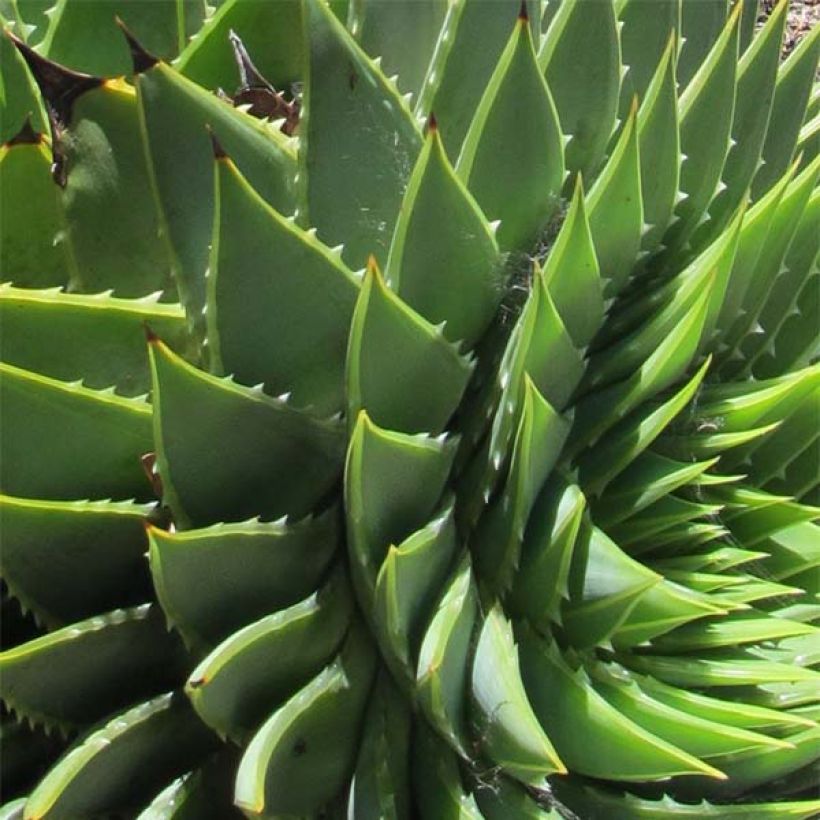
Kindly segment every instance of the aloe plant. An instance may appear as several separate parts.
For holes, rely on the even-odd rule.
[[[36,0],[4,0],[0,182],[2,493],[3,648],[1,662],[4,818],[374,817],[421,818],[795,818],[816,816],[818,656],[818,288],[817,29],[781,64],[785,0],[755,34],[756,1],[528,0],[392,0],[225,0],[212,10],[198,0],[59,0],[53,12]]]

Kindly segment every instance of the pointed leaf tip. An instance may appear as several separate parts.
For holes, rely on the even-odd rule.
[[[73,102],[82,94],[103,84],[103,78],[72,70],[50,60],[40,55],[8,30],[7,35],[23,57],[34,77],[47,104],[51,117],[65,127],[70,121]]]
[[[370,254],[368,258],[367,265],[367,272],[371,274],[375,274],[380,275],[381,273],[378,263],[374,255]]]
[[[159,343],[160,339],[147,322],[143,322],[143,327],[146,339],[149,344]]]
[[[427,133],[430,134],[436,132],[438,128],[437,120],[435,114],[431,111],[428,117],[427,124]]]
[[[115,21],[125,38],[131,54],[134,75],[146,72],[159,62],[158,58],[146,50],[127,27],[119,16],[115,16]]]
[[[526,0],[521,0],[520,8],[518,14],[518,20],[524,23],[529,23],[529,13],[527,7]]]

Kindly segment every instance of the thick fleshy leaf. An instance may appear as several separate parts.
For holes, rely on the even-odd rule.
[[[568,580],[574,546],[580,530],[585,503],[585,498],[577,486],[568,484],[556,476],[545,486],[536,501],[528,522],[521,550],[521,561],[508,602],[512,613],[525,617],[542,630],[546,630],[550,623],[561,620],[560,608],[562,600],[568,597]]]
[[[145,574],[144,558],[145,548],[144,520],[154,507],[125,503],[101,502],[48,502],[0,496],[0,528],[3,534],[3,547],[0,559],[3,579],[14,595],[48,625],[64,625],[125,604],[135,604],[147,598],[151,585]]]
[[[364,409],[375,423],[387,429],[408,433],[441,433],[457,409],[472,371],[473,362],[458,353],[457,347],[446,339],[440,329],[430,324],[387,289],[377,267],[370,266],[357,303],[350,334],[347,357],[347,415],[351,423],[357,419],[360,411]],[[453,290],[454,295],[462,294],[462,289]]]
[[[692,234],[716,192],[730,143],[736,85],[739,4],[728,19],[721,34],[681,96],[679,105],[681,150],[684,156],[681,172],[680,187],[684,196],[676,210],[678,221],[672,224],[664,243],[681,246]]]
[[[208,250],[213,228],[214,185],[212,181],[213,149],[206,127],[210,127],[224,150],[263,199],[282,213],[289,214],[295,209],[294,177],[297,169],[295,154],[286,137],[277,130],[232,107],[162,63],[154,63],[135,78],[151,174],[161,211],[161,228],[172,253],[172,262],[180,297],[192,321],[198,323],[205,303],[205,272],[208,265]],[[150,56],[141,64],[150,63]]]
[[[331,661],[349,626],[352,609],[352,598],[345,572],[337,569],[325,585],[305,600],[267,616],[234,633],[217,647],[191,672],[186,685],[186,691],[194,708],[202,720],[219,734],[243,743],[271,712],[318,673]]]
[[[393,433],[377,427],[362,410],[357,420],[350,441],[345,472],[345,499],[348,527],[348,541],[354,585],[366,612],[370,610],[377,574],[390,546],[398,544],[430,520],[443,492],[455,452],[454,441]]]
[[[82,381],[88,388],[103,389],[114,386],[119,394],[130,396],[145,394],[151,385],[144,331],[145,323],[173,343],[182,345],[186,318],[179,306],[159,304],[156,296],[138,300],[122,300],[103,294],[87,296],[53,290],[31,290],[0,284],[0,338],[3,360],[10,364],[65,381]]]
[[[588,218],[582,183],[579,177],[576,184],[571,204],[563,224],[544,266],[544,279],[556,309],[577,348],[583,349],[589,344],[603,321],[604,315],[603,285]]]
[[[274,395],[289,392],[294,406],[311,406],[318,415],[338,412],[344,407],[344,352],[359,283],[342,262],[332,252],[269,205],[251,187],[229,158],[216,160],[215,222],[207,287],[207,327],[212,371],[232,375],[243,384],[263,383],[266,391]]]
[[[432,110],[440,120],[441,136],[450,155],[457,156],[479,103],[513,29],[521,4],[520,0],[467,0],[450,4],[414,110],[417,117],[427,117]],[[538,7],[534,0],[525,0],[534,37],[537,31]],[[482,48],[475,48],[479,41]]]
[[[237,773],[235,803],[249,816],[264,816],[272,813],[304,815],[317,811],[340,791],[351,773],[359,740],[361,723],[375,668],[375,656],[363,626],[353,625],[338,657],[308,684],[284,704],[264,723],[245,750]]]
[[[680,142],[677,101],[676,68],[676,37],[670,36],[667,46],[641,102],[638,114],[639,151],[641,160],[640,177],[643,206],[642,247],[646,250],[654,250],[664,234],[672,218],[680,180]],[[642,22],[654,15],[643,15],[645,3],[640,0],[631,0],[626,9],[633,7],[641,10],[637,19]],[[679,6],[680,0],[665,3],[667,7]]]
[[[389,662],[392,658],[402,672],[408,674],[411,681],[415,676],[415,657],[426,625],[440,595],[443,583],[456,551],[457,544],[453,510],[450,506],[446,512],[407,538],[399,545],[390,547],[376,579],[374,620],[377,635],[383,653]]]
[[[513,448],[509,473],[504,487],[492,503],[486,507],[471,545],[479,574],[494,590],[505,591],[510,587],[519,564],[524,531],[533,505],[544,483],[558,460],[571,425],[571,419],[558,414],[539,392],[530,379],[526,376],[519,424]]]
[[[321,0],[306,0],[305,7],[309,54],[309,63],[303,123],[299,126],[302,137],[302,171],[306,176],[304,201],[300,206],[302,221],[318,228],[320,239],[329,244],[344,243],[343,257],[351,266],[362,266],[371,254],[384,265],[405,188],[421,146],[421,136],[412,115],[397,90],[357,44]]]
[[[254,515],[273,520],[287,514],[296,520],[310,513],[341,477],[343,446],[341,425],[337,422],[321,421],[257,390],[243,387],[196,370],[155,339],[149,344],[153,377],[154,427],[158,463],[166,503],[170,506],[178,527],[202,526],[220,521],[240,521]]]
[[[28,121],[35,133],[44,133],[47,128],[47,117],[35,83],[24,60],[9,38],[4,33],[0,35],[0,74],[2,74],[2,95],[0,95],[0,143],[5,143],[18,136]],[[0,14],[0,23],[5,31],[8,23]],[[16,27],[19,35],[25,40],[24,36],[19,33],[19,27]]]
[[[628,556],[598,528],[586,524],[575,544],[570,570],[568,600],[563,602],[562,621],[572,645],[581,648],[591,647],[605,640],[618,629],[648,590],[663,580],[660,576]]]
[[[382,671],[372,691],[363,723],[361,744],[348,798],[348,817],[393,817],[405,820],[411,817],[411,802],[409,762],[411,721],[411,714],[407,703],[391,680],[389,673]]]
[[[474,627],[478,617],[478,596],[468,555],[464,557],[446,586],[424,636],[419,654],[417,673],[417,691],[419,703],[427,719],[455,750],[467,756],[468,742],[465,696],[470,680],[470,662]]]
[[[418,810],[422,820],[480,820],[484,815],[480,813],[473,797],[467,793],[461,780],[456,756],[436,735],[423,720],[414,726],[411,769]]]
[[[205,3],[201,0],[153,0],[148,3],[133,3],[126,0],[58,0],[49,16],[49,25],[39,49],[45,56],[79,71],[108,76],[118,76],[128,73],[131,66],[129,51],[115,22],[117,16],[145,43],[146,47],[164,59],[170,59],[180,51],[189,36],[199,28],[205,16]]]
[[[348,26],[368,54],[375,58],[382,57],[382,68],[388,76],[398,75],[398,85],[402,91],[417,94],[421,88],[450,4],[445,0],[393,0],[387,3],[380,0],[357,0],[353,3]]]
[[[600,269],[600,275],[605,282],[604,296],[615,296],[626,284],[640,248],[644,219],[641,185],[641,167],[639,153],[639,133],[637,119],[637,105],[635,101],[627,118],[617,143],[591,189],[587,199],[590,229]]]
[[[614,0],[603,0],[591,4],[574,0],[567,0],[561,3],[547,31],[538,58],[556,105],[563,133],[571,138],[566,149],[566,165],[571,172],[580,172],[585,179],[592,179],[599,166],[616,123],[621,81],[621,57]]]
[[[472,196],[455,174],[445,153],[435,120],[430,119],[426,140],[409,180],[390,247],[385,276],[389,286],[426,319],[434,324],[443,323],[442,333],[450,340],[472,348],[486,330],[502,298],[505,285],[501,259],[493,231]]]
[[[782,0],[776,6],[764,25],[742,57],[737,67],[737,84],[730,147],[721,176],[722,188],[709,207],[711,225],[704,225],[703,235],[712,235],[725,224],[746,195],[747,190],[759,166],[773,102],[781,45],[789,2]],[[741,25],[752,15],[743,14]],[[697,236],[692,240],[697,244]]]
[[[45,725],[72,728],[90,723],[137,700],[168,688],[178,682],[187,659],[177,638],[167,632],[156,606],[146,604],[129,610],[118,610],[80,622],[0,653],[0,668],[2,675],[0,690],[4,703],[18,714]],[[52,674],[58,668],[59,675]]]
[[[25,288],[40,288],[66,285],[76,274],[76,266],[66,248],[63,216],[59,198],[59,189],[51,177],[51,154],[41,135],[34,135],[29,141],[0,145],[0,268],[4,280]],[[37,231],[32,236],[31,225],[37,225]]]
[[[156,593],[168,619],[187,640],[208,646],[223,639],[233,631],[265,615],[296,603],[315,590],[330,563],[338,542],[338,510],[332,509],[322,515],[292,524],[280,522],[264,523],[253,521],[236,524],[218,524],[205,529],[171,533],[152,527],[149,531],[149,557]]]
[[[679,74],[682,89],[686,87],[706,59],[709,52],[723,30],[729,9],[729,0],[714,0],[705,4],[697,0],[682,0],[682,37]]]
[[[622,56],[625,72],[621,88],[620,111],[621,118],[626,115],[635,94],[642,100],[653,96],[650,88],[659,72],[663,73],[659,66],[667,63],[670,38],[675,43],[671,47],[673,56],[678,49],[681,33],[681,7],[686,4],[681,0],[627,0],[615,6],[618,10]]]
[[[462,146],[457,165],[458,172],[488,218],[502,221],[497,236],[502,250],[529,252],[558,205],[564,174],[562,137],[556,109],[537,62],[530,24],[525,13],[519,19],[480,100]]]
[[[3,417],[2,434],[2,491],[13,495],[44,499],[144,499],[150,495],[150,487],[143,473],[140,457],[152,449],[150,406],[142,400],[121,398],[110,392],[94,391],[75,384],[54,380],[10,365],[0,364],[0,413]]]
[[[279,0],[275,3],[260,2],[256,0],[222,0],[214,12],[181,52],[175,66],[182,74],[200,85],[213,90],[221,88],[230,94],[241,84],[229,36],[232,32],[239,36],[261,74],[278,89],[290,90],[288,84],[302,78],[304,69],[304,47],[301,33],[302,19],[300,0]]]
[[[473,718],[480,734],[483,751],[509,775],[525,783],[536,787],[544,782],[546,775],[554,773],[565,773],[566,769],[534,714],[523,685],[519,668],[518,651],[514,641],[511,626],[497,605],[488,613],[480,630],[472,667],[471,688],[474,705]]]
[[[803,116],[807,109],[820,53],[820,31],[815,26],[798,45],[796,49],[779,69],[768,127],[762,151],[763,164],[758,170],[752,183],[752,198],[757,199],[771,187],[786,171],[793,158]]]
[[[523,676],[536,713],[543,726],[547,727],[562,758],[573,771],[599,778],[632,781],[657,780],[680,774],[705,774],[721,777],[721,773],[635,723],[606,701],[593,687],[583,668],[574,669],[562,657],[556,646],[539,637],[527,627],[519,630]],[[578,729],[580,722],[584,727],[583,733]]]
[[[204,758],[215,747],[215,739],[196,717],[182,695],[166,694],[141,704],[115,717],[74,746],[42,780],[26,801],[25,817],[86,817],[125,813],[133,815],[167,780],[181,774]]]

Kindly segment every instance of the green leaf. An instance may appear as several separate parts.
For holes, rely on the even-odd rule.
[[[603,285],[590,227],[581,179],[578,177],[570,206],[557,238],[545,263],[543,277],[557,311],[577,348],[586,348],[604,320]]]
[[[533,712],[522,682],[517,649],[510,624],[497,605],[488,612],[480,631],[472,667],[471,690],[474,703],[473,718],[477,726],[483,751],[509,775],[526,784],[537,787],[543,783],[546,776],[553,773],[564,774],[566,769]]]
[[[758,169],[752,184],[752,197],[755,201],[774,184],[786,171],[794,156],[797,140],[810,97],[820,55],[820,34],[815,27],[800,41],[794,51],[781,66],[778,72],[769,122],[762,151],[763,165]]]
[[[641,188],[641,166],[639,152],[639,131],[637,121],[637,102],[635,100],[613,151],[590,190],[587,200],[589,215],[589,226],[600,268],[600,275],[605,281],[604,296],[614,297],[627,283],[640,247],[644,216]]]
[[[707,57],[714,44],[723,31],[729,10],[729,0],[715,0],[705,4],[697,0],[682,0],[682,38],[679,68],[679,78],[682,88],[686,88]]]
[[[769,749],[788,748],[789,742],[703,718],[684,710],[673,707],[653,698],[619,667],[617,671],[597,662],[590,671],[595,691],[606,699],[620,714],[670,743],[697,757],[711,759],[716,766],[722,765],[724,756],[751,749]]]
[[[431,522],[408,537],[398,546],[390,546],[376,580],[374,611],[375,630],[383,655],[412,680],[415,678],[415,658],[427,623],[441,592],[443,583],[457,548],[456,532],[452,505]]]
[[[537,390],[529,376],[525,375],[521,414],[512,454],[511,463],[505,486],[497,497],[486,507],[471,545],[479,574],[496,592],[509,590],[519,564],[522,541],[531,510],[544,483],[558,460],[571,426],[571,417],[560,416]]]
[[[818,340],[810,329],[817,324],[818,303],[811,298],[812,283],[817,284],[819,244],[815,229],[820,217],[820,193],[815,191],[803,212],[798,227],[781,268],[758,316],[758,323],[763,331],[744,340],[741,351],[749,358],[748,369],[759,379],[797,368],[814,358]]]
[[[27,799],[25,812],[27,817],[83,817],[102,816],[126,812],[133,815],[157,789],[201,760],[215,746],[215,739],[196,717],[182,696],[169,693],[148,701],[114,717],[75,746],[46,775]]]
[[[218,524],[205,529],[171,533],[154,527],[149,530],[149,557],[156,593],[169,621],[176,626],[187,640],[208,646],[220,641],[234,631],[265,615],[296,603],[316,589],[338,545],[338,509],[333,508],[321,515],[292,524],[251,521],[237,524]]]
[[[406,819],[411,817],[411,803],[409,762],[411,721],[411,714],[407,703],[392,682],[389,673],[382,670],[370,696],[368,708],[364,718],[358,758],[347,801],[348,816],[370,818],[392,817]]]
[[[571,137],[566,149],[566,166],[571,173],[579,172],[585,179],[592,179],[597,171],[616,123],[621,79],[621,59],[618,28],[613,0],[603,0],[591,4],[577,0],[565,0],[560,5],[549,27],[538,56],[539,65],[545,73],[547,83],[555,101],[563,133]]]
[[[317,227],[321,239],[328,244],[345,243],[343,257],[351,266],[361,266],[371,254],[384,265],[405,187],[421,146],[421,137],[415,121],[397,90],[360,48],[321,0],[305,0],[309,55],[304,114],[300,129],[302,137],[302,173],[306,175],[304,209],[299,211],[303,222]]]
[[[594,688],[583,668],[573,669],[561,656],[555,645],[539,637],[526,626],[519,629],[523,677],[536,713],[543,726],[548,727],[559,753],[572,771],[599,778],[632,781],[660,780],[672,775],[691,774],[707,774],[713,777],[722,777],[720,772],[641,727],[608,703]],[[578,730],[583,723],[583,732]]]
[[[58,0],[49,16],[49,25],[40,48],[42,54],[52,60],[67,65],[76,70],[98,75],[117,76],[128,73],[131,66],[128,48],[114,20],[118,17],[143,41],[148,49],[164,59],[175,57],[190,34],[197,30],[204,17],[205,7],[203,0],[153,0],[149,3],[134,3],[127,0]]]
[[[678,118],[676,72],[676,50],[677,40],[674,35],[669,37],[667,45],[642,99],[638,114],[639,153],[641,159],[640,178],[643,206],[642,249],[652,251],[659,244],[672,218],[680,181],[680,139]],[[626,9],[634,7],[637,15],[643,11],[644,4],[637,0],[631,0]],[[642,23],[655,17],[641,14],[637,19]],[[667,8],[681,5],[679,0],[666,4]]]
[[[108,81],[83,93],[72,102],[69,124],[60,135],[58,143],[67,178],[61,197],[66,223],[65,239],[76,265],[76,272],[71,281],[72,290],[96,292],[109,288],[121,297],[137,297],[158,291],[168,291],[173,300],[175,296],[167,247],[159,238],[159,221],[147,171],[134,89],[120,79]]]
[[[620,475],[617,487],[604,492],[598,501],[593,504],[594,518],[601,526],[606,527],[622,520],[643,509],[674,490],[693,482],[704,472],[715,464],[718,459],[701,462],[686,463],[672,460],[649,451],[642,454],[624,471]],[[601,459],[600,448],[596,448],[597,458]]]
[[[774,9],[762,28],[743,55],[737,67],[736,97],[731,136],[731,144],[721,176],[722,187],[709,207],[711,224],[703,227],[704,234],[712,235],[727,222],[731,214],[745,198],[747,190],[760,165],[760,158],[766,135],[775,92],[775,85],[788,6],[788,2],[780,2]],[[750,15],[750,25],[754,25],[754,15]],[[741,25],[748,19],[744,13]]]
[[[502,299],[505,283],[501,260],[493,231],[473,198],[455,174],[444,151],[436,122],[431,118],[426,139],[407,186],[390,248],[385,274],[388,284],[413,308],[431,323],[444,323],[442,331],[451,342],[463,342],[465,347],[473,347],[486,330]]]
[[[207,288],[207,326],[212,371],[234,375],[242,384],[262,383],[271,394],[290,393],[293,405],[311,406],[318,415],[340,412],[344,405],[344,353],[359,283],[342,262],[331,251],[268,205],[252,188],[231,161],[224,157],[216,161],[215,221]]]
[[[519,19],[480,100],[462,146],[457,165],[458,173],[488,218],[502,221],[498,233],[499,245],[504,250],[529,252],[557,207],[564,178],[563,145],[556,109],[537,62],[530,24],[526,15]]]
[[[339,568],[319,590],[303,601],[269,615],[237,631],[218,646],[192,670],[186,685],[186,691],[198,716],[221,736],[244,742],[272,711],[317,674],[332,658],[342,641],[349,626],[352,610],[352,598],[345,572]]]
[[[251,56],[258,71],[278,89],[289,91],[289,83],[302,78],[304,70],[304,46],[301,34],[302,20],[300,0],[279,0],[274,4],[250,0],[223,0],[209,19],[199,28],[180,54],[175,66],[179,72],[199,85],[214,90],[221,88],[230,94],[241,84],[229,37],[231,31],[239,36]]]
[[[622,118],[626,115],[635,94],[642,100],[652,97],[651,87],[654,83],[653,77],[658,77],[666,71],[660,65],[667,66],[670,55],[673,60],[680,44],[681,28],[681,7],[686,4],[681,0],[654,0],[650,6],[643,0],[625,0],[619,10],[620,37],[623,63],[626,70],[622,81],[619,113]]]
[[[466,792],[459,773],[457,758],[422,719],[415,724],[413,736],[413,753],[411,769],[419,816],[424,820],[480,820],[485,815],[480,813],[473,797]]]
[[[9,23],[0,16],[3,31],[0,35],[0,109],[0,143],[6,143],[19,134],[28,121],[36,133],[45,133],[48,124],[47,117],[35,83],[21,54],[4,32],[10,29]],[[25,40],[23,34],[18,35]]]
[[[618,474],[651,445],[672,421],[691,401],[709,368],[711,360],[707,359],[690,381],[670,398],[655,408],[650,407],[648,412],[641,408],[630,415],[609,431],[596,447],[585,452],[578,461],[580,481],[589,494],[600,494]],[[627,482],[627,487],[633,486]]]
[[[416,117],[426,117],[432,110],[440,120],[441,138],[451,156],[457,156],[473,117],[513,29],[521,4],[519,0],[464,0],[450,4],[415,107]],[[534,37],[537,31],[538,7],[533,0],[526,1]]]
[[[561,783],[555,788],[558,795],[577,811],[593,816],[598,813],[612,820],[701,820],[702,818],[750,820],[807,820],[820,810],[820,800],[787,801],[762,803],[712,804],[702,800],[696,803],[678,802],[665,795],[657,799],[646,799],[586,785],[582,787]],[[697,9],[701,3],[689,3]],[[709,3],[707,8],[717,4]]]
[[[661,582],[661,577],[627,555],[597,527],[585,525],[575,543],[570,571],[568,600],[563,602],[562,619],[569,641],[578,648],[592,647],[605,640],[616,631],[650,588]]]
[[[730,142],[734,108],[738,54],[739,6],[735,7],[720,35],[681,96],[679,104],[680,132],[680,144],[684,160],[681,168],[680,187],[684,197],[676,209],[677,221],[671,226],[664,243],[679,248],[692,234],[708,207],[717,190]],[[683,33],[686,38],[686,20]],[[686,77],[683,68],[680,75]]]
[[[0,146],[0,268],[4,280],[13,282],[20,287],[35,288],[66,285],[76,274],[76,266],[67,248],[63,215],[58,195],[59,189],[51,177],[50,169],[52,157],[41,135],[33,143],[23,142]],[[32,225],[38,226],[34,235],[30,229]]]
[[[221,145],[262,198],[280,212],[291,213],[295,206],[294,178],[297,169],[296,156],[287,138],[276,129],[232,107],[162,63],[156,63],[135,78],[139,103],[142,131],[146,144],[150,171],[161,212],[161,229],[170,247],[177,285],[181,299],[192,321],[198,322],[205,303],[205,272],[208,265],[208,247],[212,236],[214,195],[213,174],[213,148],[205,126],[210,127]]]
[[[348,529],[348,541],[354,585],[366,612],[370,612],[377,575],[391,545],[398,544],[430,520],[443,492],[452,465],[455,449],[453,441],[394,433],[377,427],[363,410],[359,415],[351,436],[345,472],[345,501]]]
[[[751,685],[782,682],[807,682],[816,687],[820,674],[811,670],[790,665],[753,659],[723,658],[713,655],[708,658],[696,658],[684,656],[673,656],[625,654],[618,656],[618,660],[627,666],[679,687],[707,688],[714,687],[729,687],[747,684]]]
[[[576,453],[581,442],[588,446],[596,443],[602,434],[643,402],[670,386],[682,376],[695,354],[701,338],[709,307],[714,279],[713,275],[682,319],[633,374],[625,380],[585,397],[576,407],[575,422],[570,440],[570,446]]]
[[[343,437],[340,423],[317,419],[263,394],[261,389],[245,388],[194,369],[155,338],[149,346],[153,378],[154,430],[159,471],[163,481],[165,501],[171,507],[177,526],[183,529],[227,520],[239,521],[257,514],[271,520],[287,514],[296,520],[311,512],[341,477]]]
[[[364,409],[375,423],[388,429],[409,433],[427,432],[436,435],[443,431],[460,403],[473,369],[473,361],[459,354],[456,346],[447,341],[440,327],[434,327],[387,289],[377,267],[371,266],[368,271],[356,306],[348,346],[347,381],[348,419],[353,423]],[[455,296],[462,290],[453,290]]]
[[[6,364],[0,364],[0,414],[3,418],[1,445],[3,492],[13,495],[45,499],[147,499],[150,489],[139,458],[152,449],[151,407],[142,400],[121,398],[108,391],[99,392],[74,384],[58,381]]]
[[[419,654],[416,679],[419,704],[428,720],[456,751],[466,757],[468,748],[465,694],[469,685],[472,637],[478,614],[478,594],[473,577],[469,556],[465,554],[444,590],[424,636]]]
[[[121,609],[80,622],[0,653],[0,694],[6,706],[20,715],[45,725],[72,728],[93,722],[115,710],[174,685],[182,673],[186,659],[178,640],[167,632],[156,606],[145,604],[128,610]]]
[[[144,556],[146,547],[144,519],[154,508],[127,503],[95,502],[48,502],[0,496],[0,529],[3,534],[3,547],[0,558],[3,580],[15,596],[49,625],[61,625],[92,616],[121,605],[137,603],[149,595],[150,585],[145,574]]]
[[[568,598],[568,581],[574,545],[579,534],[586,500],[577,486],[566,483],[556,476],[542,489],[530,515],[521,549],[521,560],[508,601],[508,607],[512,613],[526,618],[544,632],[552,622],[561,620],[560,607],[563,599]]]
[[[306,686],[284,704],[264,723],[245,750],[237,773],[235,803],[249,816],[264,816],[272,814],[309,814],[318,810],[339,792],[349,777],[355,760],[364,710],[374,674],[375,656],[362,626],[354,624],[338,657]]]
[[[398,84],[402,90],[418,94],[421,88],[450,4],[445,0],[393,0],[389,3],[378,0],[354,0],[348,26],[365,51],[375,58],[382,57],[382,68],[388,76],[398,74]]]
[[[114,386],[121,395],[134,396],[146,393],[151,385],[144,331],[144,323],[176,344],[182,344],[186,317],[179,306],[159,304],[156,296],[135,300],[118,299],[104,294],[89,296],[65,293],[58,290],[31,290],[0,284],[0,340],[4,362],[57,379],[69,381],[81,380],[88,388],[102,389]]]

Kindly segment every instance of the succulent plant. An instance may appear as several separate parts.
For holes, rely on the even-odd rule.
[[[525,0],[279,0],[226,0],[209,10],[201,0],[57,0],[3,0],[0,183],[2,490],[2,818],[195,817],[508,818],[796,818],[817,816],[818,642],[818,312],[818,30],[780,64],[786,0],[755,33],[756,0]]]

